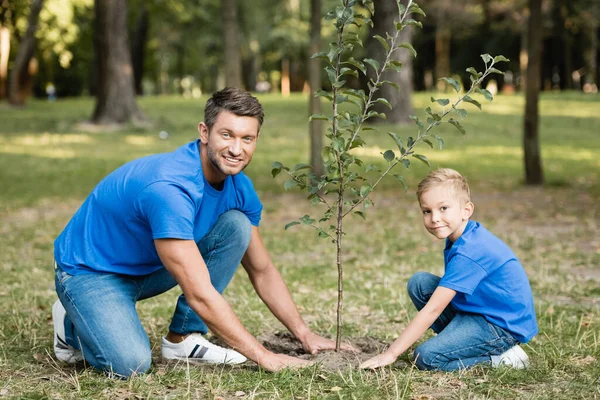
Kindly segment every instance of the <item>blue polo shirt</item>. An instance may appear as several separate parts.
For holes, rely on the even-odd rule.
[[[457,292],[451,303],[457,311],[480,314],[491,323],[508,331],[521,343],[527,343],[538,331],[531,289],[526,273],[515,255],[508,246],[477,222],[469,221],[462,235],[453,243],[447,238],[444,252],[445,272],[439,284]]]
[[[261,216],[262,206],[250,179],[242,173],[226,178],[221,190],[216,190],[205,180],[200,159],[200,145],[198,140],[185,145],[172,152],[144,157],[127,163],[114,171],[101,181],[83,203],[54,243],[54,254],[56,261],[64,271],[72,275],[97,272],[107,272],[138,276],[152,273],[163,267],[154,245],[154,239],[170,238],[200,241],[220,216],[228,210],[236,209],[246,214],[252,224],[258,226]]]

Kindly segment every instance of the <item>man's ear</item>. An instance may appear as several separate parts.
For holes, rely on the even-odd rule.
[[[463,220],[466,220],[470,218],[474,212],[474,209],[475,207],[473,203],[469,201],[470,202],[467,202],[463,209]]]
[[[200,122],[198,125],[199,138],[200,138],[201,143],[206,144],[208,143],[209,131],[208,127],[207,126],[204,122]]]

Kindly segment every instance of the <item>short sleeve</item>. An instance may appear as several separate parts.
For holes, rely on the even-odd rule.
[[[468,295],[472,294],[481,281],[486,277],[487,273],[479,264],[467,257],[460,254],[457,254],[451,258],[446,266],[444,274],[440,281],[439,285]]]
[[[184,189],[177,185],[167,182],[156,182],[146,187],[138,194],[134,203],[134,209],[138,216],[149,224],[152,232],[153,239],[163,239],[168,238],[190,240],[194,240],[194,224],[195,206],[193,201]]]
[[[253,226],[258,226],[261,219],[263,207],[250,179],[242,173],[241,173],[234,177],[234,184],[236,189],[238,200],[238,209],[246,215]]]

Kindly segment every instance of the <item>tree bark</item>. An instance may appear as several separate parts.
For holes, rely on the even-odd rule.
[[[10,52],[10,30],[4,26],[0,26],[0,99],[5,98],[7,93],[7,81],[8,63]]]
[[[237,0],[221,0],[221,8],[223,19],[223,36],[225,72],[225,86],[242,87],[242,66],[238,36]]]
[[[148,35],[149,21],[147,8],[143,5],[136,22],[132,51],[132,61],[134,73],[134,82],[135,92],[138,96],[143,94],[142,82],[144,71],[145,52]]]
[[[525,183],[528,185],[540,185],[544,182],[539,141],[539,117],[538,102],[541,79],[540,75],[541,69],[542,37],[542,17],[541,6],[542,0],[529,0],[530,18],[529,16],[528,47],[527,82],[524,126],[524,144]]]
[[[321,44],[321,0],[311,0],[311,19],[310,42],[310,48],[308,62],[308,81],[310,89],[309,98],[309,110],[310,114],[321,114],[322,110],[320,98],[313,94],[321,87],[321,63],[319,59],[311,59],[312,55],[320,50]],[[319,178],[324,172],[324,164],[321,152],[323,145],[323,121],[319,120],[314,120],[309,123],[310,147],[310,164],[315,175]]]
[[[400,86],[400,91],[386,84],[377,93],[388,100],[392,106],[392,111],[383,104],[378,103],[372,108],[376,111],[386,113],[387,121],[393,123],[410,123],[409,115],[413,114],[412,99],[412,63],[413,57],[411,53],[405,49],[399,49],[393,53],[391,59],[402,63],[403,67],[400,73],[387,69],[383,74],[383,79],[394,82]],[[379,35],[385,38],[387,32],[395,32],[395,21],[397,18],[397,0],[383,0],[378,3],[373,19],[374,27],[370,36]],[[368,57],[377,60],[383,60],[386,52],[378,41],[371,38],[368,43],[367,48]],[[399,33],[398,43],[411,41],[413,30],[409,26]],[[373,69],[369,68],[369,76],[374,78]],[[380,122],[379,118],[369,122]]]
[[[142,123],[146,120],[145,116],[138,108],[135,98],[133,71],[128,43],[127,22],[127,11],[126,0],[95,0],[95,9],[96,17],[95,21],[94,46],[97,56],[98,66],[98,84],[96,98],[96,106],[92,118],[93,123],[103,125],[120,124],[129,122]]]
[[[28,26],[25,35],[20,42],[19,47],[12,71],[8,87],[8,99],[10,104],[20,106],[24,105],[30,93],[31,81],[30,67],[37,41],[35,36],[39,23],[39,15],[43,6],[44,0],[33,0],[31,3],[30,13],[28,17]]]

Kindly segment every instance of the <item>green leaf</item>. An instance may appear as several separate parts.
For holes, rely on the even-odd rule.
[[[366,58],[362,60],[368,64],[377,72],[379,71],[380,65],[378,61],[370,58]]]
[[[311,165],[303,163],[301,163],[296,165],[292,168],[291,172],[295,172],[299,170],[306,169],[310,169],[311,167]]]
[[[460,123],[456,120],[452,118],[451,117],[448,121],[448,123],[452,124],[454,126],[464,135],[467,133]]]
[[[402,163],[407,170],[410,166],[410,160],[409,160],[405,158],[406,159],[402,159]]]
[[[426,156],[419,154],[413,154],[412,156],[423,162],[428,166],[430,167],[430,163]]]
[[[311,57],[311,59],[322,59],[328,61],[330,61],[330,59],[327,53],[325,52],[316,52],[318,53],[314,53]]]
[[[360,197],[364,198],[368,196],[371,193],[372,189],[371,185],[362,185],[360,189]]]
[[[296,221],[292,221],[294,222],[291,222],[285,225],[284,231],[285,230],[286,230],[291,227],[296,225],[300,225],[300,222]]]
[[[376,165],[370,164],[366,166],[365,171],[367,173],[372,172],[370,171],[375,171],[379,172],[380,170]]]
[[[392,109],[392,106],[390,102],[386,99],[382,97],[375,100],[376,103],[380,103],[385,105],[390,109]]]
[[[327,233],[322,230],[319,230],[318,233],[318,237],[321,238],[327,238],[330,236]]]
[[[331,101],[333,101],[333,97],[332,94],[321,89],[320,89],[315,92],[315,96],[324,97]]]
[[[341,137],[336,137],[332,142],[332,146],[335,151],[338,152],[338,153],[343,151],[344,150],[345,142],[343,138]]]
[[[492,102],[493,98],[493,96],[488,90],[480,88],[477,88],[474,90],[478,93],[482,94],[485,98],[487,100],[490,102]]]
[[[467,110],[463,109],[461,109],[454,107],[454,110],[460,115],[462,119],[466,118],[467,114],[468,114]]]
[[[382,45],[386,52],[389,52],[390,50],[390,46],[387,42],[382,36],[378,35],[374,35],[373,38],[374,38]]]
[[[356,60],[352,57],[342,64],[348,64],[352,65],[357,68],[364,74],[366,74],[366,69],[365,65],[361,62],[357,60]]]
[[[428,139],[423,139],[423,142],[427,144],[432,148],[433,148],[433,143]]]
[[[416,50],[414,48],[410,43],[406,42],[401,44],[397,47],[401,48],[405,48],[409,50],[413,56],[414,57],[416,58],[417,54]]]
[[[437,136],[435,137],[437,142],[438,142],[439,148],[441,150],[442,150],[444,145],[444,141],[441,137]]]
[[[431,102],[437,102],[439,105],[444,106],[448,105],[449,104],[449,100],[447,99],[435,99],[432,95],[431,98]]]
[[[409,11],[410,13],[419,14],[423,16],[426,16],[425,12],[415,3],[412,3],[409,9]]]
[[[421,28],[423,27],[421,22],[413,19],[408,19],[404,22],[404,26],[417,26]]]
[[[340,95],[336,95],[335,99],[335,103],[338,104],[340,104],[348,100],[348,96]]]
[[[493,63],[503,62],[507,62],[511,61],[507,58],[501,55],[494,57],[493,61],[495,62]]]
[[[354,214],[359,216],[363,218],[363,220],[366,220],[366,216],[365,216],[364,212],[360,211],[355,211]]]
[[[401,62],[392,60],[393,61],[389,61],[386,65],[386,69],[392,69],[398,73],[402,71],[403,64]]]
[[[287,180],[284,184],[284,188],[286,191],[296,186],[297,186],[297,182],[293,180]]]
[[[389,162],[393,161],[395,158],[395,154],[392,150],[388,150],[383,153],[383,155],[384,159]]]
[[[463,98],[463,101],[474,105],[480,109],[481,111],[482,109],[481,104],[477,101],[473,99],[469,96],[468,95]]]
[[[482,54],[481,57],[486,65],[490,62],[494,60],[493,59],[489,54]]]
[[[487,71],[489,71],[489,73],[500,74],[500,75],[504,75],[504,72],[499,70],[495,68],[491,68]]]
[[[439,80],[441,80],[447,84],[453,87],[456,92],[459,92],[460,90],[460,86],[459,82],[451,78],[445,77],[444,77]]]
[[[330,67],[326,67],[325,69],[328,76],[329,80],[332,84],[335,84],[337,81],[336,71],[332,68]]]
[[[467,72],[475,78],[477,78],[476,79],[480,77],[482,73],[478,72],[475,68],[471,67],[470,67],[466,69],[466,73]]]
[[[332,148],[328,146],[326,146],[322,148],[321,153],[323,160],[328,160],[332,158],[334,158],[334,156],[332,152]]]
[[[403,177],[403,176],[395,174],[393,176],[402,184],[405,191],[409,190],[408,189],[408,187]]]
[[[398,149],[401,151],[402,155],[405,151],[402,141],[402,140],[396,133],[392,132],[387,132],[387,133],[394,141],[398,147]]]
[[[323,114],[314,114],[309,117],[309,121],[318,120],[329,120],[329,117]]]

